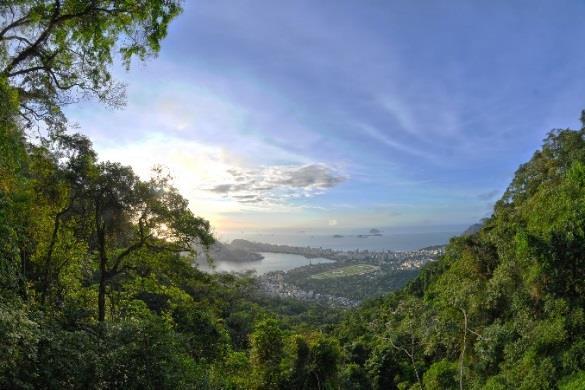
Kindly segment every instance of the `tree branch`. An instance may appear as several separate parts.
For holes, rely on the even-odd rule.
[[[7,66],[2,72],[6,77],[20,63],[35,53],[40,45],[49,38],[50,35],[54,28],[65,21],[89,15],[96,8],[91,3],[81,12],[73,14],[59,15],[61,11],[61,5],[59,1],[56,0],[54,10],[47,26],[35,41],[17,55]]]
[[[4,35],[10,30],[19,26],[23,25],[27,23],[27,19],[29,18],[30,14],[28,14],[11,23],[3,29],[0,32],[0,40],[4,39]]]

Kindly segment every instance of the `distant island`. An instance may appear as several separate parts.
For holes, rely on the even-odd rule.
[[[374,228],[370,229],[368,234],[358,234],[357,237],[359,238],[378,237],[383,236],[382,232],[378,229],[377,229]]]
[[[378,237],[383,236],[382,231],[378,229],[374,228],[373,228],[369,230],[369,233],[363,234],[358,234],[354,236],[360,238],[374,237]],[[331,237],[336,238],[343,238],[346,236],[339,234],[335,234]],[[350,237],[354,235],[349,235]]]

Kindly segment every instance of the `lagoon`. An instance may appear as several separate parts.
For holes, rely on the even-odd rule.
[[[199,264],[196,267],[205,272],[224,273],[243,273],[249,271],[254,271],[258,276],[269,272],[278,271],[287,271],[291,269],[311,264],[332,263],[336,261],[319,257],[310,259],[303,256],[294,254],[261,252],[260,254],[264,257],[262,260],[249,262],[215,262],[212,268],[207,263]]]

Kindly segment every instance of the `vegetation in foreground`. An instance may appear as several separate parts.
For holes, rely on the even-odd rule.
[[[98,160],[88,138],[67,132],[60,106],[88,93],[108,101],[112,83],[107,69],[115,42],[132,37],[119,46],[125,59],[155,53],[170,21],[181,9],[176,1],[123,1],[8,1],[0,9],[6,23],[0,33],[0,335],[0,388],[94,389],[122,388],[237,389],[447,389],[451,388],[520,389],[582,389],[585,375],[585,130],[553,130],[530,161],[520,167],[502,199],[478,232],[451,241],[442,260],[430,264],[404,289],[363,305],[338,324],[319,326],[331,320],[288,321],[286,316],[268,310],[253,299],[249,279],[203,274],[190,266],[189,244],[194,240],[205,246],[213,242],[208,222],[193,215],[186,202],[161,172],[148,181],[137,178],[129,167]],[[46,137],[30,140],[31,125],[46,130]]]

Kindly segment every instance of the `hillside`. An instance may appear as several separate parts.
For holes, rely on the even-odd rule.
[[[490,217],[463,235],[452,239],[436,261],[443,247],[431,247],[388,260],[389,251],[365,253],[344,263],[299,268],[287,277],[311,290],[314,297],[318,282],[328,298],[339,291],[356,298],[339,307],[263,295],[259,280],[248,275],[206,274],[193,265],[206,253],[230,261],[256,261],[260,250],[337,258],[332,249],[303,248],[238,241],[228,247],[217,243],[209,220],[196,214],[167,171],[157,165],[149,176],[141,176],[128,164],[108,160],[66,115],[70,105],[91,98],[115,109],[125,105],[124,83],[113,80],[114,64],[126,65],[158,55],[170,22],[181,13],[184,2],[177,0],[16,1],[0,2],[0,389],[284,389],[362,389],[367,390],[462,389],[585,390],[585,110],[580,130],[552,130],[530,160],[519,167],[502,198],[496,202]],[[230,181],[209,183],[204,193],[215,198],[214,208],[226,204],[231,191],[241,205],[271,205],[279,213],[247,215],[268,220],[305,209],[284,201],[321,195],[349,178],[319,162],[296,166],[280,165],[237,169],[225,164],[229,151],[201,143],[202,155],[212,149]],[[125,137],[144,147],[137,133],[121,134],[122,121],[133,127],[152,125],[170,133],[186,130],[175,103],[183,99],[188,105],[225,106],[221,115],[201,116],[223,130],[233,119],[246,127],[241,139],[199,128],[208,138],[221,137],[259,156],[281,144],[296,144],[285,154],[312,143],[325,154],[333,133],[303,135],[304,127],[284,123],[266,114],[279,106],[265,105],[260,117],[271,129],[291,127],[289,137],[264,137],[272,143],[270,148],[242,144],[257,131],[239,106],[210,96],[193,103],[179,89],[188,82],[150,77],[141,100],[155,99],[161,117],[142,116],[139,121],[117,119],[111,122],[114,138],[89,129],[100,142],[118,143]],[[358,69],[360,78],[334,91],[339,99],[362,84],[372,69],[344,44],[332,51],[313,42],[317,36],[338,41],[351,35],[335,35],[333,12],[327,12],[326,32],[299,34],[292,51],[279,51],[274,62],[295,79],[307,79],[311,106],[319,106],[319,116],[334,111],[336,121],[320,118],[319,125],[336,129],[346,119],[344,111],[317,92],[329,84],[325,73],[336,73],[345,80],[350,73],[327,66],[310,78],[303,77],[292,60],[302,46],[308,50],[303,62],[316,68],[325,57],[342,60],[336,53],[349,53],[348,69]],[[347,136],[335,154],[344,158],[353,148],[359,152],[363,135],[375,138],[377,144],[408,153],[408,170],[417,171],[416,161],[434,157],[392,139],[359,120],[359,134]],[[226,52],[259,57],[273,44],[239,24],[237,45]],[[276,36],[302,23],[297,19],[273,19],[268,12],[258,25],[273,24]],[[402,112],[397,121],[407,125],[419,114],[387,101],[383,117]],[[247,69],[206,59],[199,62],[243,78]],[[265,73],[257,73],[259,90],[269,91],[272,104],[281,99]],[[287,121],[306,116],[303,108],[294,104],[279,107]],[[234,13],[209,18],[230,27],[239,17]],[[228,39],[229,34],[221,29],[206,32],[205,39]],[[369,196],[365,190],[348,187],[356,204]],[[198,71],[210,79],[197,93],[207,95],[215,74]],[[429,97],[437,86],[428,79],[419,84]],[[201,163],[202,177],[215,179],[216,170]],[[376,48],[374,68],[394,68],[387,65]],[[236,95],[238,85],[219,80],[216,84]],[[375,203],[364,203],[363,210],[386,200],[384,191],[377,191]],[[174,96],[165,96],[154,84],[170,84]],[[164,72],[183,74],[173,62],[163,63]],[[288,282],[280,272],[269,276],[278,287]],[[365,13],[373,33],[365,34],[368,44],[379,26]],[[171,147],[171,153],[189,167],[192,161]],[[423,121],[406,132],[420,139]],[[258,92],[240,95],[247,101],[264,100]],[[487,154],[470,147],[480,144],[464,142],[466,153]],[[371,95],[361,100],[370,120]],[[376,296],[397,287],[398,291],[358,303],[357,299]],[[323,219],[329,228],[338,225],[338,216]],[[88,118],[95,119],[105,112],[91,109]],[[424,187],[430,201],[444,202]],[[429,139],[435,153],[447,151]],[[377,174],[393,165],[375,164]],[[415,204],[417,219],[427,211]],[[140,151],[141,159],[151,158],[154,153]],[[387,188],[409,187],[411,180]],[[325,198],[334,203],[342,199],[333,194]],[[321,24],[310,17],[305,27]],[[434,102],[423,100],[425,112]],[[399,210],[384,217],[401,217]],[[424,42],[433,30],[424,30]],[[369,235],[383,234],[372,228]]]
[[[207,253],[201,253],[202,261],[207,258],[212,261],[221,262],[250,262],[262,260],[263,256],[257,253],[233,246],[233,245],[223,243],[216,241],[211,247]]]
[[[204,245],[212,244],[205,222],[192,217],[180,195],[161,178],[159,182],[142,182],[121,165],[97,163],[90,142],[82,136],[59,135],[49,147],[25,143],[14,126],[2,128],[2,196],[2,296],[0,330],[4,344],[1,350],[0,385],[4,388],[50,387],[87,388],[357,388],[361,389],[432,388],[548,389],[556,387],[581,388],[585,363],[585,149],[584,130],[553,131],[530,161],[519,168],[510,186],[478,232],[452,239],[440,261],[429,263],[407,287],[349,312],[340,324],[338,315],[323,308],[258,297],[253,280],[239,277],[203,274],[193,268],[182,244],[197,239]],[[145,215],[138,226],[132,224],[134,210],[146,209],[158,214]],[[162,223],[168,239],[147,234]],[[159,186],[153,198],[148,186]],[[104,234],[105,246],[94,240]],[[95,203],[102,191],[109,195]]]
[[[401,291],[366,305],[349,316],[337,332],[349,359],[347,363],[355,376],[377,389],[406,388],[459,388],[517,389],[583,388],[585,357],[585,131],[552,131],[530,161],[520,167],[503,197],[497,202],[493,214],[476,233],[452,239],[446,250],[446,254],[439,262],[429,264],[414,281]]]

